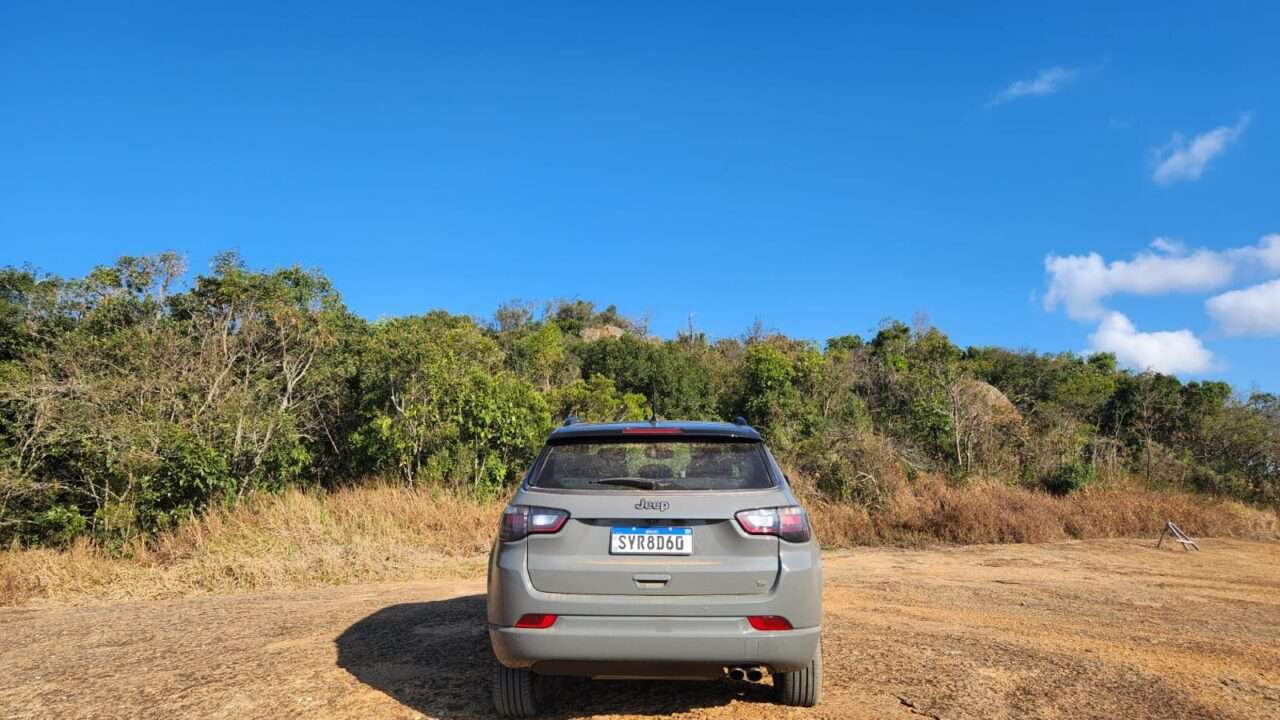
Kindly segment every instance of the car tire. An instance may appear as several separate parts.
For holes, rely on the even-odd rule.
[[[536,714],[535,681],[534,675],[530,670],[522,668],[517,669],[509,668],[499,663],[495,663],[495,671],[492,690],[494,706],[499,715],[506,717],[530,717]]]
[[[819,645],[807,667],[794,671],[774,674],[774,682],[778,700],[782,704],[791,706],[812,707],[820,701],[823,669],[822,663],[821,646]]]

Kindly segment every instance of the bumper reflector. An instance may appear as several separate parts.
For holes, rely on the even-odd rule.
[[[753,629],[761,631],[779,631],[792,630],[793,628],[789,621],[785,617],[779,616],[750,616],[747,618]]]
[[[516,622],[515,627],[527,629],[543,629],[550,628],[556,621],[559,616],[552,614],[539,614],[534,613],[522,615]]]

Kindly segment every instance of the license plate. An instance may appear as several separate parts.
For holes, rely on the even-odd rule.
[[[611,532],[610,554],[619,554],[692,555],[693,529],[688,527],[614,527]]]

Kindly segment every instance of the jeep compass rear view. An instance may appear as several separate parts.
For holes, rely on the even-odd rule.
[[[758,433],[741,421],[734,423],[667,422],[611,424],[569,424],[554,431],[503,515],[489,564],[487,610],[489,634],[498,663],[492,692],[497,711],[506,716],[532,716],[544,694],[534,691],[544,675],[569,675],[602,678],[734,679],[760,683],[769,674],[781,703],[810,707],[819,701],[822,671],[820,647],[821,597],[820,551],[807,517]]]

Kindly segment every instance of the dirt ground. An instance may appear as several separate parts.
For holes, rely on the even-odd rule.
[[[875,549],[830,553],[826,561],[825,693],[822,705],[809,711],[771,705],[767,686],[722,682],[711,683],[559,681],[551,717],[830,718],[1280,718],[1280,544],[1208,540],[1202,553],[1153,548],[1151,542],[1131,540],[913,550]],[[327,588],[313,591],[90,606],[0,609],[0,718],[204,717],[489,718],[490,654],[483,624],[483,582],[477,580]]]

